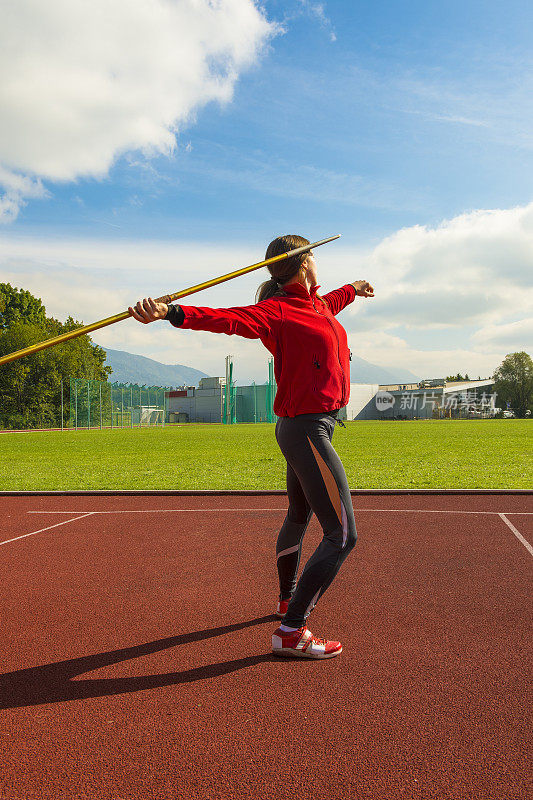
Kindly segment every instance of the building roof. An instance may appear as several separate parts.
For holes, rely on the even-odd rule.
[[[446,382],[444,389],[444,393],[451,394],[449,393],[461,392],[469,389],[473,389],[483,387],[492,387],[494,384],[494,378],[487,378],[482,380],[470,381],[460,381]]]

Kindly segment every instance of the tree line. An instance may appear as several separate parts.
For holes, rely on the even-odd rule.
[[[533,362],[528,353],[522,351],[507,355],[503,362],[494,373],[495,388],[499,407],[505,408],[508,404],[517,417],[525,417],[533,413]]]
[[[497,407],[505,409],[509,406],[518,417],[529,416],[533,410],[533,362],[531,357],[524,351],[508,354],[501,365],[497,368],[492,377],[494,384],[494,390],[497,396]],[[446,377],[446,382],[453,382],[475,380],[469,378],[468,373],[464,375],[458,373]],[[482,379],[478,375],[478,380]]]
[[[0,367],[0,427],[9,429],[61,426],[61,382],[68,381],[69,377],[102,380],[107,380],[112,368],[105,365],[106,351],[93,343],[87,334],[66,342],[25,357]],[[12,287],[9,283],[0,283],[0,355],[5,355],[80,327],[84,324],[70,317],[64,323],[46,315],[46,310],[40,299],[25,290]]]

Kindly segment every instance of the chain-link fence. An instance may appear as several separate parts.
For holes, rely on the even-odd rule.
[[[273,405],[276,392],[276,383],[274,375],[274,362],[271,358],[268,363],[269,373],[268,381],[264,384],[253,384],[249,386],[237,386],[233,380],[233,364],[232,357],[228,356],[226,360],[226,383],[223,389],[223,407],[222,420],[223,424],[273,422],[278,419],[273,410]]]
[[[277,418],[273,410],[276,387],[273,359],[268,364],[268,382],[238,387],[233,379],[233,357],[228,357],[226,365],[226,381],[221,378],[201,378],[199,387],[183,387],[179,390],[171,390],[166,387],[119,383],[83,378],[70,378],[60,381],[52,410],[32,427],[66,430],[82,430],[116,428],[135,428],[187,422],[221,422],[225,424],[275,422]]]
[[[105,381],[71,378],[69,382],[68,417],[66,424],[71,429],[113,428],[144,427],[156,425],[164,425],[167,417],[166,387],[150,387],[128,384],[110,383]]]

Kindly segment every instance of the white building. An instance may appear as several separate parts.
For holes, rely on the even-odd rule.
[[[339,419],[346,420],[414,419],[481,417],[494,416],[496,396],[494,392],[494,381],[490,378],[476,381],[447,382],[443,379],[430,379],[415,383],[403,383],[385,385],[352,383],[350,389],[350,399],[348,405],[339,412]],[[224,418],[225,389],[226,381],[225,377],[209,377],[200,379],[199,387],[189,387],[167,393],[169,417],[169,422],[202,422],[221,423]],[[271,409],[271,402],[267,384],[251,386],[237,386],[234,390],[235,415],[238,422],[261,422],[276,418],[268,413],[267,406]]]
[[[199,387],[188,387],[184,389],[167,392],[169,422],[221,422],[223,417],[223,410],[225,378],[221,377],[200,378]]]
[[[380,388],[378,384],[372,384],[352,383],[350,386],[350,399],[348,405],[342,409],[339,414],[339,418],[343,420],[355,420],[376,419],[376,412],[375,397]]]
[[[417,384],[404,384],[380,385],[374,401],[376,413],[373,419],[416,419],[478,417],[494,417],[496,401],[493,378],[474,381],[448,382],[444,379],[436,379],[424,380]]]

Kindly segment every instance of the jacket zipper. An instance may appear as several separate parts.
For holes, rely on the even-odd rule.
[[[344,403],[346,392],[345,393],[346,378],[344,370],[341,362],[340,355],[340,342],[336,331],[332,323],[329,318],[325,317],[330,325],[334,333],[337,342],[338,354],[338,360],[342,375],[343,384],[342,391],[343,391],[342,402]],[[321,316],[316,308],[314,298],[311,298],[313,307],[316,313]]]

